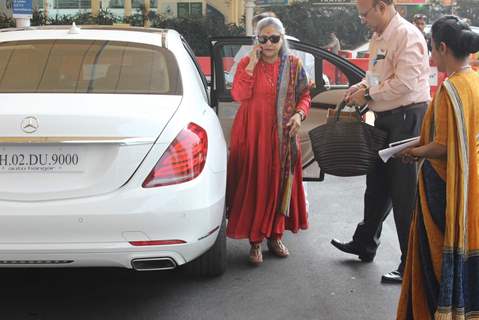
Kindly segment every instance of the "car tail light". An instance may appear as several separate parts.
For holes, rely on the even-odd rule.
[[[205,166],[208,146],[207,134],[205,130],[194,123],[190,123],[187,127],[180,132],[167,149],[143,183],[143,188],[150,188],[176,184],[186,182],[194,179],[200,174]]]

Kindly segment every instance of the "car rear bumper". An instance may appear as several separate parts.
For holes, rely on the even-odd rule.
[[[192,260],[212,246],[218,234],[218,229],[216,231],[204,239],[197,241],[183,244],[163,246],[141,247],[133,247],[126,243],[80,243],[34,244],[1,244],[0,249],[0,267],[14,268],[37,267],[113,267],[132,268],[132,261],[144,259],[171,259],[176,267]]]
[[[215,242],[224,215],[225,187],[226,179],[225,172],[216,173],[208,172],[187,183],[153,189],[125,188],[103,196],[56,201],[22,202],[0,201],[0,267],[70,267],[103,266],[132,268],[131,261],[135,259],[168,257],[172,259],[176,265],[181,265],[198,257],[210,248]],[[154,241],[181,240],[180,244],[133,246],[132,241]]]

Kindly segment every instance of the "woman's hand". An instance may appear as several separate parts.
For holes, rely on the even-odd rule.
[[[418,160],[422,158],[429,159],[434,159],[447,160],[447,146],[440,144],[436,142],[431,142],[431,143],[424,145],[407,149],[398,154],[405,163],[410,163]]]
[[[260,45],[255,45],[249,54],[249,62],[245,69],[248,74],[252,75],[255,67],[259,60],[259,59],[261,52],[262,49]]]
[[[298,132],[301,125],[301,116],[297,111],[290,119],[287,124],[287,128],[288,126],[290,129],[289,133],[290,137],[294,137]]]
[[[415,149],[417,148],[408,148],[404,150],[403,150],[394,156],[396,158],[400,158],[402,162],[406,164],[410,164],[418,161],[419,160],[419,156],[416,154]]]

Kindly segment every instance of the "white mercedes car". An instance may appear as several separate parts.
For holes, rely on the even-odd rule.
[[[132,268],[138,270],[172,269],[185,264],[196,275],[218,275],[224,272],[226,265],[225,219],[224,212],[227,147],[217,115],[210,105],[206,83],[192,52],[182,37],[173,30],[134,28],[57,26],[52,27],[0,30],[0,267],[82,267],[99,266]]]

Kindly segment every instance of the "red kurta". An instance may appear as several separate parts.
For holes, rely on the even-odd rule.
[[[260,242],[266,237],[280,238],[286,228],[294,232],[308,227],[306,206],[302,180],[301,149],[299,153],[295,171],[289,217],[278,213],[281,175],[280,150],[277,125],[276,94],[280,58],[273,64],[268,64],[260,60],[256,66],[252,77],[246,73],[245,69],[250,57],[246,57],[239,63],[231,91],[233,98],[241,103],[232,127],[230,145],[230,154],[228,163],[227,204],[229,219],[227,229],[227,235],[232,238],[239,239],[248,239],[252,242]],[[308,115],[311,99],[308,90],[301,97],[297,105],[297,110],[301,110]]]

